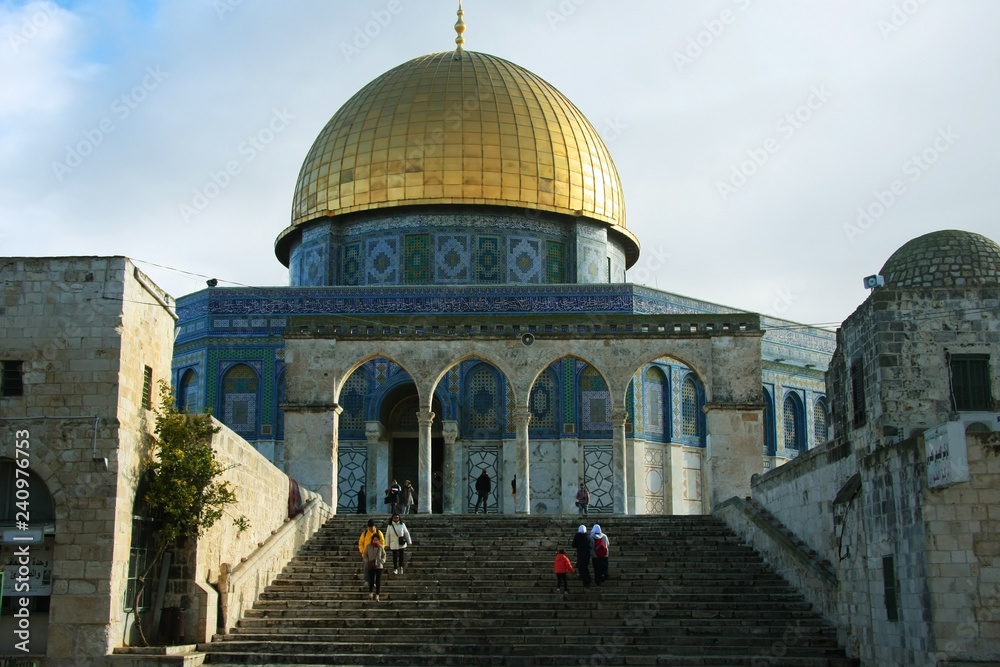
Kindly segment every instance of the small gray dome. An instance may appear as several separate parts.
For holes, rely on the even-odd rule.
[[[942,230],[918,237],[901,246],[886,262],[880,271],[888,287],[918,288],[923,287],[979,287],[1000,285],[1000,245],[988,238],[979,234],[956,230]]]

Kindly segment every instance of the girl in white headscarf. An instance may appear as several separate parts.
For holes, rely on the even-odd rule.
[[[596,585],[600,586],[602,582],[608,578],[608,560],[610,544],[608,537],[602,531],[600,525],[596,524],[592,528],[589,540],[590,550],[594,565],[594,580]]]

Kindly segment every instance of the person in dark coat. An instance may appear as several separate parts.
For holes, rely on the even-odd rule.
[[[357,494],[357,514],[367,514],[367,505],[366,486],[362,484]]]
[[[486,468],[484,468],[480,476],[477,478],[475,487],[477,494],[477,499],[474,510],[474,514],[478,514],[479,505],[482,504],[484,514],[487,514],[488,502],[488,497],[491,491],[492,485],[491,479]]]
[[[396,480],[393,480],[391,485],[385,492],[385,503],[390,505],[390,512],[394,514],[399,513],[400,498],[402,489]]]
[[[571,545],[576,551],[576,567],[580,578],[584,587],[588,587],[591,582],[591,578],[589,570],[589,566],[591,554],[590,548],[590,542],[586,525],[580,525]]]

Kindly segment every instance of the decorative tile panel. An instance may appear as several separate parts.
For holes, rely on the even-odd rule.
[[[584,443],[584,468],[587,487],[591,494],[591,505],[589,510],[590,514],[609,514],[613,512],[613,498],[612,494],[614,480],[612,444],[608,443]]]
[[[507,238],[509,260],[507,282],[517,284],[537,284],[541,283],[542,268],[541,243],[538,239],[512,236]]]
[[[665,500],[666,494],[664,460],[664,451],[657,447],[645,447],[644,452],[644,486],[645,514],[663,514],[665,510]]]
[[[338,450],[338,492],[337,509],[338,513],[357,513],[357,494],[361,486],[366,484],[367,474],[367,446],[353,446],[341,444]]]
[[[506,262],[499,237],[478,237],[476,241],[476,273],[475,282],[482,284],[500,283],[504,282]]]
[[[566,283],[566,253],[565,244],[546,241],[545,246],[545,283]]]
[[[345,245],[343,249],[342,274],[341,280],[342,284],[350,286],[362,285],[364,263],[360,243],[352,243],[354,244]]]
[[[404,280],[405,284],[426,284],[430,282],[431,269],[430,256],[430,236],[425,234],[407,235],[404,241],[405,247]]]
[[[391,285],[398,284],[400,271],[399,260],[399,240],[395,238],[382,238],[367,240],[366,263],[366,285]]]
[[[440,234],[435,236],[434,282],[439,284],[456,283],[465,284],[470,282],[471,270],[471,258],[470,239],[469,235],[450,235]]]

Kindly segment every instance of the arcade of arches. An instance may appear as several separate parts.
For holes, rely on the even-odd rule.
[[[285,468],[291,476],[345,511],[356,511],[358,487],[367,485],[369,511],[381,511],[381,492],[394,481],[411,480],[417,492],[416,512],[465,513],[473,507],[475,477],[485,468],[493,481],[489,511],[508,513],[562,513],[574,511],[575,493],[583,481],[592,493],[592,511],[599,513],[701,513],[713,502],[744,491],[753,473],[762,471],[763,411],[760,395],[762,333],[757,322],[735,327],[724,321],[690,324],[691,317],[662,316],[605,327],[571,324],[554,328],[565,335],[539,336],[526,345],[509,325],[478,327],[476,336],[425,332],[383,319],[384,326],[367,335],[339,327],[335,318],[305,318],[292,323],[286,336]]]

